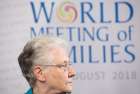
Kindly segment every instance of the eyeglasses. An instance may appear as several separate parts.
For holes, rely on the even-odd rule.
[[[72,65],[73,64],[57,64],[59,65],[53,64],[41,64],[43,65],[39,65],[42,66],[53,67],[57,67],[63,70],[63,71],[67,71]]]

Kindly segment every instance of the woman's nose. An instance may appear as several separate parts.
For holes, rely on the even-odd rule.
[[[74,69],[75,68],[70,67],[72,68],[69,68],[68,75],[69,78],[74,77],[76,73]]]

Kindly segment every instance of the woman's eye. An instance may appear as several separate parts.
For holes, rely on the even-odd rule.
[[[62,66],[61,65],[57,65],[57,67],[61,68]]]
[[[66,67],[64,66],[66,65],[57,65],[57,67],[62,68]]]

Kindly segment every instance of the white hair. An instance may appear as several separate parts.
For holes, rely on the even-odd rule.
[[[31,86],[34,86],[34,84],[36,80],[33,74],[32,70],[33,66],[37,64],[41,64],[44,63],[44,62],[49,64],[53,62],[52,61],[53,57],[49,54],[51,53],[50,49],[53,48],[62,47],[64,50],[69,51],[69,49],[68,45],[66,41],[59,38],[49,37],[38,37],[40,38],[36,38],[28,42],[27,43],[24,48],[22,53],[20,55],[18,59],[19,63],[20,66],[23,73],[23,74]],[[47,61],[43,61],[44,57],[43,58],[44,53],[46,55],[47,53],[47,58],[45,55],[45,60]]]

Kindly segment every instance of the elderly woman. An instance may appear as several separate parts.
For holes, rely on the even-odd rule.
[[[25,46],[21,54],[20,54],[18,59],[20,67],[24,76],[27,80],[31,88],[26,94],[63,94],[70,93],[72,90],[72,82],[71,78],[75,75],[75,71],[74,70],[70,65],[70,60],[68,52],[68,47],[65,41],[61,39],[57,38],[53,38],[39,37],[41,38],[36,38],[28,42]]]

